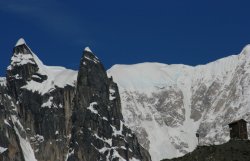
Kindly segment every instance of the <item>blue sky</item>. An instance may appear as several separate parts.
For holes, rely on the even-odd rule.
[[[159,0],[151,1],[147,0],[141,1],[130,0],[122,1],[112,0],[102,1],[70,0],[72,1],[60,0],[0,0],[0,70],[0,75],[4,75],[12,54],[12,49],[18,39],[22,36],[31,48],[46,65],[58,65],[77,70],[84,47],[89,46],[96,55],[100,58],[107,69],[116,64],[130,64],[144,62],[158,62],[170,64],[181,63],[191,65],[204,64],[217,59],[230,55],[239,53],[245,45],[250,43],[250,16],[249,11],[250,1],[220,0],[210,0],[204,1],[192,0],[186,1],[182,0]]]

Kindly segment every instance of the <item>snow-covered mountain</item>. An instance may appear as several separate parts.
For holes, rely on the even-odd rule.
[[[250,122],[250,47],[248,44],[240,54],[227,57],[205,65],[190,66],[179,64],[170,65],[157,63],[144,63],[132,65],[115,65],[108,71],[108,75],[113,77],[114,81],[118,83],[122,104],[122,111],[126,124],[136,133],[140,143],[150,152],[153,161],[158,161],[165,158],[171,158],[179,156],[191,151],[197,146],[197,139],[195,135],[197,131],[200,133],[201,144],[220,144],[229,140],[229,129],[227,124],[235,120],[243,118]]]
[[[102,64],[89,48],[85,48],[80,64],[79,72],[61,67],[45,66],[21,38],[14,48],[10,64],[7,69],[6,78],[0,78],[0,160],[32,161],[41,160],[63,160],[72,161],[78,160],[91,161],[96,159],[103,160],[150,161],[149,151],[153,161],[180,156],[195,149],[197,145],[196,131],[200,133],[201,144],[221,144],[229,140],[229,132],[228,123],[243,118],[250,122],[250,46],[246,46],[240,54],[227,57],[208,64],[194,67],[180,64],[171,65],[156,63],[144,63],[132,65],[116,65],[107,71],[108,77]]]
[[[121,112],[121,104],[120,97],[117,85],[107,74],[101,62],[87,46],[83,52],[79,67],[79,72],[61,67],[49,66],[44,65],[29,47],[22,38],[20,39],[14,48],[10,64],[7,69],[6,74],[6,78],[0,78],[0,160],[3,161],[105,161],[152,161],[149,153],[139,144],[136,136],[124,123],[123,116]]]

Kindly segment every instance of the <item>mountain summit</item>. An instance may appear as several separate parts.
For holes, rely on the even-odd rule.
[[[84,51],[92,53],[91,49],[89,47],[85,47]]]
[[[24,39],[22,38],[20,38],[17,42],[15,46],[16,46],[16,47],[21,45],[26,44]]]

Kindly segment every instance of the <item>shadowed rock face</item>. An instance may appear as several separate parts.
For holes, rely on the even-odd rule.
[[[97,57],[89,50],[85,50],[80,63],[80,68],[78,73],[61,67],[49,67],[42,64],[42,63],[25,43],[19,45],[14,48],[10,66],[8,67],[6,78],[0,78],[0,85],[0,160],[9,161],[61,161],[65,160],[72,161],[117,160],[122,159],[126,160],[135,159],[146,161],[151,161],[149,154],[139,144],[135,135],[124,125],[118,88],[111,78],[108,78],[103,66]]]

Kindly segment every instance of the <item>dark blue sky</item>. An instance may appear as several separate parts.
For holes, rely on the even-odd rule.
[[[107,69],[116,64],[130,64],[142,62],[160,62],[169,64],[180,63],[191,65],[203,64],[229,55],[239,53],[244,46],[250,42],[250,1],[222,0],[209,0],[205,1],[195,0],[183,1],[185,0],[160,0],[150,1],[128,0],[124,1],[110,0],[101,1],[93,0],[89,1],[83,0],[9,0],[0,0],[0,70],[0,75],[4,75],[12,53],[12,49],[18,38],[23,37],[31,48],[40,58],[46,65],[57,65],[64,66],[68,68],[77,69],[85,46],[89,46],[102,61]]]

